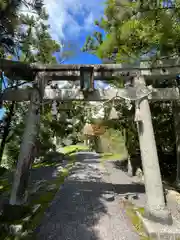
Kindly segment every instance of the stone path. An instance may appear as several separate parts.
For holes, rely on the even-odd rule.
[[[112,191],[116,191],[117,188],[121,189],[120,185],[116,184],[114,179],[114,186],[112,184],[109,176],[98,160],[93,156],[88,153],[83,157],[83,161],[77,163],[71,174],[66,181],[63,187],[59,191],[48,209],[40,226],[35,230],[36,238],[38,240],[44,240],[48,239],[57,240],[129,240],[138,240],[139,236],[133,231],[133,228],[130,222],[127,218],[119,203],[119,198],[117,197],[113,200],[114,195],[112,195]],[[122,185],[122,190],[126,192],[124,184]],[[122,178],[124,173],[122,172],[122,176],[119,175],[118,179]]]

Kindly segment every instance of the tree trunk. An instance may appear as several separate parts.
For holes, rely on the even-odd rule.
[[[103,152],[102,149],[102,144],[100,136],[94,136],[94,140],[95,150],[97,153],[102,153]]]
[[[34,150],[37,134],[38,134],[40,118],[40,103],[41,101],[39,89],[35,88],[32,92],[29,108],[28,110],[26,122],[25,129],[22,139],[19,156],[18,159],[17,167],[15,172],[14,179],[11,192],[10,200],[10,204],[13,205],[20,205],[24,203],[25,203],[27,194],[27,189],[29,177],[29,170],[34,159]],[[40,75],[39,73],[38,76]]]
[[[7,120],[6,125],[5,125],[3,134],[0,148],[0,162],[2,162],[2,159],[5,146],[7,137],[8,137],[10,129],[11,121],[14,114],[14,110],[15,102],[12,102],[10,106],[9,112],[7,116]]]
[[[176,183],[177,187],[180,187],[180,101],[175,101],[177,102],[173,102],[173,107],[174,123],[175,134],[176,146],[176,154],[177,164],[176,179]]]
[[[150,109],[148,100],[147,96],[140,101],[139,106],[141,121],[137,122],[137,126],[141,153],[141,157],[144,175],[146,194],[147,203],[146,208],[146,217],[154,221],[168,224],[172,224],[172,217],[166,206],[165,201],[162,182],[159,164],[155,139],[152,122]],[[140,76],[134,78],[134,83],[136,87],[143,88],[145,87],[145,82],[144,77]]]
[[[124,132],[125,146],[127,150],[128,154],[127,165],[127,172],[128,176],[132,177],[133,175],[133,167],[131,163],[131,155],[130,157],[131,154],[128,148],[129,145],[128,144],[129,139],[128,134],[128,128],[126,128],[125,127]]]

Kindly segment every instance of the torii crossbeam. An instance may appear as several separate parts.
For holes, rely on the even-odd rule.
[[[10,203],[14,205],[23,203],[27,186],[28,172],[33,160],[31,154],[38,131],[38,126],[40,118],[40,105],[42,101],[47,99],[64,101],[69,100],[84,100],[84,96],[80,90],[76,96],[70,89],[63,93],[64,90],[50,89],[47,85],[48,81],[59,81],[64,80],[75,81],[81,78],[81,68],[93,69],[93,79],[102,80],[117,78],[132,82],[135,88],[146,88],[146,81],[153,82],[162,79],[175,79],[180,71],[180,66],[179,59],[174,59],[172,64],[160,62],[154,67],[148,66],[149,62],[144,62],[138,66],[131,66],[120,64],[77,65],[53,65],[31,64],[10,61],[1,59],[0,62],[0,69],[10,78],[24,80],[28,82],[34,82],[36,86],[29,90],[7,90],[1,95],[2,99],[10,101],[30,101],[26,125],[23,137],[16,171],[11,194]],[[179,99],[179,88],[172,88],[152,89],[152,93],[148,96],[144,96],[139,102],[139,111],[141,115],[141,120],[137,122],[142,160],[145,178],[145,183],[147,198],[147,217],[153,220],[162,221],[168,224],[172,219],[167,210],[167,206],[165,204],[162,184],[156,146],[149,105],[149,100],[159,100],[163,101]],[[86,93],[86,100],[103,101],[115,97],[115,95],[128,95],[128,89],[108,90],[104,91],[96,90]]]

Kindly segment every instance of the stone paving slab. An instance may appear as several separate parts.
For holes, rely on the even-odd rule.
[[[119,201],[116,197],[114,201],[108,201],[103,198],[104,192],[112,191],[113,187],[100,163],[96,160],[91,159],[91,164],[85,163],[90,161],[86,158],[83,162],[77,164],[72,174],[66,181],[62,189],[59,190],[44,217],[40,226],[35,231],[37,240],[44,240],[48,239],[57,240],[132,240],[137,240],[141,238],[133,231],[133,228],[130,222],[127,218],[122,208],[120,206]]]

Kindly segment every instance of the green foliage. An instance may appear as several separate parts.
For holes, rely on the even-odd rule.
[[[19,0],[0,0],[0,56],[3,57],[10,53],[10,54],[14,54],[16,52],[15,49],[18,48],[17,40],[19,40],[18,29],[20,23],[21,25],[20,13],[22,8],[25,7],[29,10],[27,11],[32,11],[35,13],[40,15],[42,10],[43,2],[42,0],[29,1]]]
[[[109,126],[109,123],[108,126],[105,133],[105,134],[100,137],[103,153],[110,153],[114,156],[111,156],[111,159],[115,157],[116,157],[116,160],[120,160],[127,157],[127,153],[124,142],[124,138],[123,138],[121,130],[119,128],[120,123],[116,123],[116,127],[113,123],[113,125]],[[102,158],[106,158],[105,156],[102,156]],[[109,159],[108,155],[107,157]]]
[[[1,175],[0,184],[0,194],[2,194],[6,192],[10,189],[10,184],[7,179],[7,177],[3,177],[3,179]]]
[[[180,14],[179,2],[178,0],[171,2],[171,8],[166,7],[160,0],[159,7],[154,3],[146,1],[142,1],[138,0],[133,2],[125,0],[121,1],[109,0],[106,2],[105,15],[100,22],[95,21],[97,25],[107,33],[102,44],[100,42],[99,48],[95,43],[94,36],[88,38],[83,50],[90,51],[94,50],[94,45],[96,50],[95,54],[96,54],[102,58],[107,57],[111,59],[114,58],[112,48],[118,50],[115,55],[116,62],[123,61],[128,58],[136,60],[144,55],[153,51],[156,58],[162,56],[166,56],[179,55],[179,51],[180,47],[179,43],[180,35],[180,30],[178,22]]]
[[[22,23],[25,29],[26,27],[26,31],[22,30],[19,34],[19,38],[21,39],[20,49],[22,53],[18,52],[19,54],[18,58],[22,61],[29,62],[50,63],[56,63],[56,58],[52,55],[56,52],[60,50],[60,45],[55,41],[51,38],[49,31],[49,25],[45,23],[48,18],[48,16],[45,10],[43,8],[40,16],[35,16],[21,15],[21,25]]]
[[[51,105],[49,104],[44,105],[42,114],[41,115],[40,130],[39,135],[36,142],[37,158],[44,159],[44,156],[48,153],[50,149],[55,149],[54,137],[56,136],[59,140],[59,144],[66,145],[66,140],[69,140],[73,145],[79,142],[78,134],[83,127],[84,122],[83,118],[83,114],[84,104],[77,103],[72,101],[71,105],[72,110],[66,111],[66,112],[59,110],[58,119],[53,119],[53,116],[51,114]],[[8,136],[3,159],[3,164],[8,165],[9,168],[13,167],[16,163],[18,158],[20,147],[21,142],[24,129],[24,122],[25,122],[28,103],[18,104],[16,110],[15,115],[12,121],[9,136]],[[59,109],[61,109],[61,105],[59,105]]]

